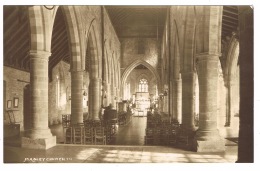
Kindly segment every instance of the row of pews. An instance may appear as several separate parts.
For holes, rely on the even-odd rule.
[[[67,144],[76,144],[103,145],[110,144],[114,139],[116,135],[118,127],[118,120],[117,118],[105,121],[103,120],[95,121],[97,120],[85,120],[83,124],[77,124],[73,125],[71,124],[70,115],[62,115],[62,123],[64,135],[64,143]]]
[[[173,121],[168,117],[164,115],[161,115],[157,113],[153,114],[151,112],[147,112],[147,123],[145,133],[145,145],[170,145],[168,146],[181,144],[184,145],[188,145],[189,143],[189,135],[188,131],[181,127],[181,126],[178,122],[174,121]]]

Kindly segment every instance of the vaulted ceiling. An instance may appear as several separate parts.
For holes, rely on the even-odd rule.
[[[105,6],[108,12],[119,38],[130,37],[145,37],[158,38],[162,37],[168,6]],[[4,16],[3,25],[4,33],[3,39],[4,65],[16,68],[22,70],[29,71],[30,65],[29,55],[30,45],[30,31],[27,6],[4,6],[3,11],[3,18]],[[68,39],[66,26],[62,10],[58,9],[53,28],[51,51],[52,54],[49,60],[49,76],[51,76],[51,70],[58,62],[62,60],[70,64]],[[232,34],[233,31],[237,31],[238,23],[238,13],[237,6],[223,6],[222,31],[222,38],[224,39]]]

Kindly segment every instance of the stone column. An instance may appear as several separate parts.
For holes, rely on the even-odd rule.
[[[168,108],[169,112],[169,115],[172,119],[173,117],[173,83],[172,79],[170,79],[169,86],[168,94],[169,100]]]
[[[182,80],[180,79],[174,79],[173,84],[174,84],[173,91],[173,119],[178,121],[180,124],[182,120]]]
[[[71,124],[74,124],[83,123],[83,71],[71,71]]]
[[[110,91],[111,87],[111,85],[109,83],[105,82],[104,84],[104,88],[106,92],[106,96],[105,98],[103,94],[103,96],[104,100],[103,98],[104,102],[103,106],[104,104],[104,107],[109,106],[109,105],[111,102],[111,97],[110,93],[111,89]]]
[[[169,92],[168,90],[167,95],[164,95],[163,102],[163,112],[167,114],[169,114],[169,110],[168,106],[169,100]],[[163,93],[164,93],[164,92],[163,91]]]
[[[191,131],[193,131],[195,130],[194,119],[194,97],[193,99],[194,93],[194,79],[195,81],[194,73],[192,72],[182,72],[181,77],[182,75],[182,126],[187,129]]]
[[[231,117],[231,90],[230,92],[231,87],[229,83],[228,82],[226,86],[225,84],[226,90],[226,118],[225,127],[230,127]]]
[[[100,105],[101,101],[100,99],[101,97],[101,79],[99,78],[91,78],[89,87],[91,95],[89,100],[90,102],[90,115],[92,116],[92,120],[99,120],[100,118],[99,119],[100,114],[101,104]]]
[[[117,105],[116,107],[117,95],[116,87],[113,87],[112,94],[113,95],[112,98],[112,108],[115,109],[116,109]]]
[[[31,87],[30,98],[30,111],[31,115],[30,122],[27,128],[29,128],[25,132],[25,137],[22,137],[21,145],[23,148],[40,149],[47,149],[52,147],[56,145],[56,136],[53,136],[48,126],[48,59],[51,54],[45,51],[30,51],[30,83]]]
[[[114,92],[114,88],[111,84],[110,88],[110,92],[111,98],[109,99],[111,99],[110,103],[111,103],[113,107],[114,103],[114,98],[115,100]]]
[[[115,107],[117,111],[118,109],[118,102],[120,102],[120,97],[118,88],[117,87],[115,88],[116,96],[117,97],[115,102],[116,106],[117,107]]]
[[[254,34],[253,27],[254,23],[253,22],[254,19],[253,10],[250,6],[239,6],[239,28],[240,32],[239,37],[239,43],[240,49],[239,55],[240,77],[240,111],[239,116],[240,122],[239,129],[238,158],[237,162],[241,163],[250,162],[254,162],[254,114],[253,110],[254,102],[254,62],[253,53],[254,37],[253,32]]]
[[[159,112],[163,112],[164,103],[164,99],[165,97],[161,95],[163,93],[160,93],[159,96],[158,102],[158,106]]]
[[[117,99],[119,103],[121,101],[120,88],[117,88]]]
[[[196,133],[194,141],[194,146],[196,151],[201,152],[220,152],[225,150],[225,144],[224,139],[220,138],[219,132],[217,128],[217,98],[218,88],[217,90],[218,82],[218,68],[219,54],[214,54],[204,53],[197,55],[197,65],[199,85],[199,127]]]

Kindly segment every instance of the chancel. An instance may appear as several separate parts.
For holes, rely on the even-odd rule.
[[[46,6],[42,5],[18,6],[5,6],[3,8],[3,66],[4,156],[4,163],[80,163],[105,163],[109,162],[120,163],[150,163],[205,162],[250,163],[254,162],[253,101],[254,93],[253,80],[254,76],[253,53],[253,9],[249,6],[83,6]]]

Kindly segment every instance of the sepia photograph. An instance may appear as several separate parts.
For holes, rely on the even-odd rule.
[[[3,132],[2,138],[3,161],[4,165],[18,164],[75,163],[111,163],[118,164],[185,163],[255,163],[255,150],[254,109],[255,105],[254,78],[254,46],[255,8],[253,4],[177,5],[173,4],[161,5],[108,4],[56,5],[2,4],[3,26],[3,82],[2,86],[3,90]]]

